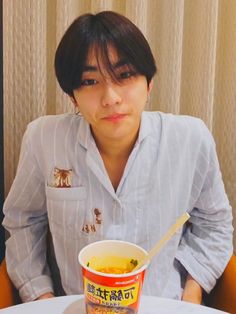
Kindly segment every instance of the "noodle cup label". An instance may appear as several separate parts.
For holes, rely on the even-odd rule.
[[[144,265],[140,268],[133,272],[130,268],[127,273],[116,273],[116,270],[124,269],[127,264],[132,260],[138,262],[148,255],[144,249],[132,243],[115,240],[106,240],[92,243],[81,250],[79,254],[79,262],[82,267],[82,271],[84,283],[84,294],[87,314],[94,314],[99,313],[110,314],[115,313],[134,314],[138,313],[139,302],[145,273],[148,263]],[[103,269],[112,270],[114,273],[104,273],[98,270],[105,270]]]

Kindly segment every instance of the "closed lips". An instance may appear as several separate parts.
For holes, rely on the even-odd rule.
[[[102,119],[111,120],[120,119],[126,116],[126,114],[114,114],[107,116]]]

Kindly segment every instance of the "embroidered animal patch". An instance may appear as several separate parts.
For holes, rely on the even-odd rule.
[[[95,219],[95,223],[97,224],[101,224],[102,223],[101,210],[97,208],[94,209]]]
[[[93,209],[95,223],[89,224],[87,223],[83,225],[82,231],[88,234],[91,233],[95,233],[98,229],[99,227],[102,223],[102,211],[100,209],[96,208]]]
[[[67,188],[72,186],[72,169],[60,169],[56,167],[54,168],[53,179],[53,185],[54,187],[63,188]]]
[[[91,233],[96,232],[96,226],[93,224],[85,224],[82,229],[83,232],[88,233],[93,232]]]

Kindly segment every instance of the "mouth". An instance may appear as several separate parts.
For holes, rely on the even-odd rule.
[[[103,120],[105,120],[111,122],[118,122],[124,119],[127,115],[125,114],[114,113],[116,114],[112,114],[104,117]]]

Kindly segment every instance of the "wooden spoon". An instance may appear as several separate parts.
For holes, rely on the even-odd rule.
[[[147,256],[145,256],[143,260],[139,261],[137,265],[133,268],[132,272],[140,268],[146,263],[152,259],[160,250],[163,246],[174,234],[190,217],[190,216],[186,211],[181,217],[177,219],[177,221],[173,224],[162,238],[155,244],[153,248],[149,251]]]

